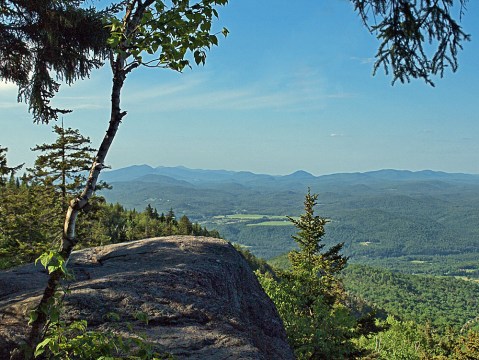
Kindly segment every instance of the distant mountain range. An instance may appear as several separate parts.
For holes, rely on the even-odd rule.
[[[168,185],[189,186],[223,184],[227,183],[242,185],[248,187],[269,187],[290,188],[305,187],[317,185],[357,185],[361,184],[368,185],[389,182],[440,181],[462,183],[479,183],[479,175],[459,173],[448,173],[428,170],[416,171],[386,169],[361,173],[342,173],[319,176],[315,176],[305,171],[300,170],[288,175],[277,175],[257,174],[245,171],[212,170],[192,169],[183,166],[171,167],[165,167],[161,166],[154,168],[148,165],[134,165],[128,167],[110,171],[106,171],[101,174],[101,179],[111,183],[132,181],[161,183]]]

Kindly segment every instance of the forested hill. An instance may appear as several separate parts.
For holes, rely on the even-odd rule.
[[[376,307],[403,320],[414,321],[422,324],[429,322],[437,328],[452,326],[459,330],[476,317],[479,306],[479,285],[472,281],[466,281],[449,277],[438,277],[400,274],[382,269],[350,264],[343,273],[344,284],[347,291],[352,295],[365,300]],[[473,325],[477,327],[477,321]]]
[[[414,211],[421,207],[435,206],[428,201],[446,201],[463,204],[469,206],[475,205],[479,195],[479,175],[446,173],[429,171],[382,170],[364,173],[351,173],[327,175],[316,177],[304,171],[299,171],[283,176],[278,176],[221,170],[199,170],[182,167],[161,167],[153,168],[147,165],[136,165],[121,169],[103,172],[100,177],[107,182],[113,184],[113,190],[103,193],[110,202],[120,201],[126,207],[141,210],[149,203],[156,208],[168,210],[172,206],[178,213],[188,213],[196,219],[207,218],[218,215],[242,213],[257,213],[271,215],[283,215],[299,213],[302,205],[302,198],[308,187],[320,194],[320,203],[325,206],[325,212],[337,204],[346,202],[354,208],[370,208],[370,204],[389,207],[398,205],[406,211],[412,205]]]
[[[126,207],[141,210],[149,204],[164,213],[172,207],[177,214],[187,214],[194,221],[199,221],[209,228],[215,228],[228,240],[248,246],[253,253],[264,258],[276,257],[295,246],[289,235],[295,232],[285,219],[285,215],[295,216],[301,213],[303,197],[308,187],[319,196],[318,214],[331,220],[326,227],[326,243],[345,242],[344,250],[352,261],[383,266],[404,272],[475,277],[479,276],[478,263],[479,251],[479,175],[416,171],[383,170],[364,173],[336,174],[316,177],[302,170],[286,176],[279,176],[219,170],[195,170],[182,167],[152,167],[141,165],[102,173],[102,177],[113,185],[113,189],[103,193],[109,202],[119,202]]]

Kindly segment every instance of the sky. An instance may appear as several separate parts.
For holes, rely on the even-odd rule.
[[[433,88],[419,80],[392,86],[391,79],[381,71],[373,78],[372,71],[378,40],[365,29],[349,1],[277,0],[231,0],[227,6],[219,9],[220,19],[214,24],[218,29],[226,26],[231,33],[208,53],[206,65],[179,73],[164,69],[137,69],[127,78],[122,98],[122,109],[127,112],[107,157],[107,165],[115,169],[137,164],[156,166],[186,166],[190,168],[240,170],[279,175],[304,170],[316,175],[344,172],[362,172],[381,169],[433,170],[451,172],[479,173],[479,21],[479,1],[470,1],[461,25],[473,38],[459,55],[459,68],[456,73],[446,72],[445,77],[434,79],[437,87]],[[65,126],[79,129],[97,148],[107,128],[109,117],[111,71],[106,67],[93,72],[90,79],[78,82],[69,87],[64,84],[52,104],[73,109],[73,113],[63,117]],[[0,82],[0,146],[9,148],[8,159],[11,166],[24,162],[30,167],[37,155],[29,149],[36,145],[55,141],[50,125],[34,125],[26,105],[16,103],[16,87]]]

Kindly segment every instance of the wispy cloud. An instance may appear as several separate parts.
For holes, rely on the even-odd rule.
[[[22,106],[22,104],[15,101],[8,102],[2,101],[0,101],[0,109],[5,109],[18,108]]]
[[[0,81],[0,92],[7,91],[11,92],[16,91],[17,88],[15,84],[11,82],[8,82]]]
[[[355,94],[348,93],[329,87],[327,82],[316,69],[304,67],[285,74],[270,76],[266,75],[262,78],[253,81],[240,79],[237,83],[228,79],[219,78],[213,73],[188,74],[174,77],[158,86],[158,78],[145,76],[146,72],[137,77],[134,83],[129,83],[125,86],[122,97],[122,106],[126,109],[139,108],[143,111],[152,112],[167,112],[187,110],[218,110],[241,111],[264,110],[295,113],[299,112],[320,110],[326,108],[329,102],[355,97]],[[110,104],[109,88],[110,80],[106,72],[96,79],[78,82],[73,87],[64,87],[54,99],[54,106],[61,108],[76,110],[97,110],[109,108]],[[9,107],[16,106],[13,100],[10,104],[10,92],[8,98],[0,97],[0,107]],[[3,87],[15,91],[15,86],[3,83]],[[17,100],[14,94],[12,99]]]
[[[0,81],[0,109],[6,109],[17,108],[23,105],[17,102],[17,89],[16,85],[10,82],[6,82]]]
[[[330,137],[343,137],[346,136],[342,133],[332,133],[331,132]]]
[[[353,94],[334,92],[328,93],[327,87],[316,72],[302,70],[294,73],[271,79],[263,79],[241,85],[222,82],[204,75],[196,76],[190,76],[179,83],[167,84],[138,91],[131,91],[124,101],[130,106],[137,106],[146,107],[150,110],[158,111],[193,110],[232,110],[236,111],[247,110],[270,109],[274,111],[302,111],[306,109],[321,109],[325,107],[329,99],[344,99],[353,97]]]
[[[365,57],[367,58],[361,57],[351,57],[350,59],[360,63],[361,64],[371,64],[375,62],[375,58],[373,57]]]

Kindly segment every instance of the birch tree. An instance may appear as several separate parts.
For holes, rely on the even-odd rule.
[[[27,342],[27,348],[34,350],[41,340],[48,320],[49,309],[54,305],[54,296],[64,273],[64,266],[78,240],[75,229],[76,221],[79,213],[87,205],[95,190],[101,170],[105,168],[105,160],[120,124],[127,114],[121,107],[121,93],[127,77],[132,71],[140,67],[161,68],[181,71],[190,65],[189,53],[197,64],[204,64],[206,59],[206,51],[218,43],[218,34],[227,35],[227,30],[223,29],[218,33],[211,33],[213,20],[218,17],[217,6],[225,5],[228,0],[202,0],[195,2],[184,0],[173,0],[169,2],[158,0],[128,0],[120,3],[119,12],[106,18],[105,25],[111,33],[107,41],[109,46],[108,59],[112,72],[111,111],[107,130],[94,159],[86,184],[81,194],[70,201],[65,219],[61,245],[58,255],[49,260],[54,264],[62,264],[58,266],[52,266],[47,286],[32,318],[31,329]]]

